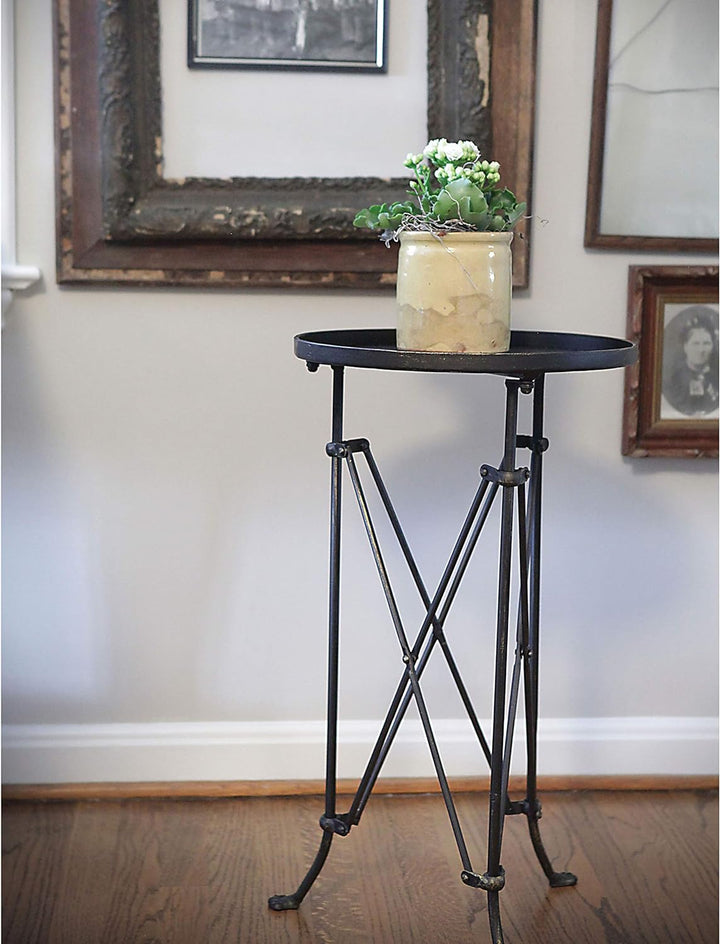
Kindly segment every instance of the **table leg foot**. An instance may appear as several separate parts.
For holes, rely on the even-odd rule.
[[[504,939],[500,915],[499,892],[488,892],[488,908],[491,936],[493,944],[504,944]]]
[[[287,895],[275,895],[270,897],[268,901],[269,908],[274,911],[297,910],[302,901],[321,871],[329,852],[333,837],[333,833],[329,830],[324,830],[319,849],[317,854],[305,877],[295,893]]]
[[[537,816],[533,818],[529,816],[528,821],[529,830],[532,843],[535,853],[552,888],[565,887],[573,886],[577,884],[577,876],[570,872],[557,872],[553,868],[544,846],[537,821]]]
[[[294,895],[274,895],[269,898],[268,903],[269,908],[274,911],[297,910],[300,904],[300,900]]]

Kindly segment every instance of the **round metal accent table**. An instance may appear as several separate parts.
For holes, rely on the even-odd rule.
[[[324,365],[414,371],[483,373],[532,378],[544,373],[614,368],[633,364],[637,356],[636,345],[626,340],[581,334],[517,331],[512,332],[510,349],[504,353],[485,354],[407,351],[396,348],[394,329],[356,329],[312,332],[296,336],[294,344],[296,356],[306,361],[309,365]]]
[[[573,886],[577,880],[571,872],[555,871],[538,830],[541,808],[537,792],[537,746],[542,464],[548,441],[544,435],[544,380],[547,373],[617,368],[631,365],[638,355],[635,346],[626,340],[579,334],[544,332],[512,332],[509,352],[491,354],[398,351],[393,329],[359,329],[312,332],[295,337],[295,353],[313,371],[323,364],[332,367],[332,437],[325,450],[331,459],[331,486],[327,719],[325,809],[320,821],[322,836],[316,857],[295,893],[270,897],[269,907],[278,911],[297,909],[325,864],[334,835],[346,836],[359,822],[406,711],[414,701],[422,723],[460,857],[462,883],[487,892],[492,944],[504,942],[498,900],[506,878],[500,859],[505,816],[524,814],[534,850],[551,887]],[[505,378],[506,394],[504,439],[500,463],[481,465],[480,482],[437,588],[431,593],[424,583],[367,439],[343,437],[344,372],[346,367],[428,372],[461,372],[494,374]],[[402,661],[400,679],[360,784],[347,813],[336,810],[340,584],[341,503],[344,466],[349,474],[396,635]],[[445,660],[490,769],[489,828],[485,871],[475,871],[462,831],[421,687],[423,671],[436,647]],[[492,732],[486,739],[444,630],[446,619],[495,500],[500,495],[500,553],[496,621]],[[370,476],[427,614],[412,638],[408,635],[393,592],[362,482]],[[510,758],[521,687],[524,693],[527,763],[525,798],[512,801],[508,794]],[[518,591],[515,646],[509,647],[514,521],[517,517],[517,587]],[[518,434],[519,398],[532,396],[532,430],[527,434]],[[518,449],[529,453],[529,466],[517,465]]]

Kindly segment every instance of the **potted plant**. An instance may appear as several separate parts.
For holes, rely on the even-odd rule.
[[[471,141],[448,142],[445,138],[431,140],[420,154],[408,154],[404,164],[413,171],[408,201],[371,206],[357,213],[353,225],[377,231],[388,247],[392,241],[400,241],[397,284],[397,344],[400,349],[484,353],[507,351],[510,337],[511,253],[512,229],[525,213],[526,205],[518,202],[512,192],[499,186],[499,163],[482,159],[478,147]]]

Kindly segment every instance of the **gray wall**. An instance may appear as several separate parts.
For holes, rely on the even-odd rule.
[[[29,0],[16,8],[18,259],[42,268],[42,284],[14,301],[3,332],[4,720],[13,739],[5,769],[9,779],[103,779],[89,734],[120,749],[123,735],[152,732],[161,748],[163,732],[225,732],[236,753],[227,769],[240,779],[268,775],[268,768],[237,746],[253,724],[262,755],[265,734],[298,722],[296,741],[324,716],[327,503],[330,382],[327,369],[310,376],[291,353],[294,333],[327,327],[391,325],[394,317],[392,294],[58,288],[54,278],[54,220],[51,4]],[[717,463],[621,457],[622,371],[549,378],[544,563],[542,710],[547,719],[643,721],[685,719],[704,745],[698,760],[673,759],[651,722],[639,739],[636,770],[714,766],[714,737],[708,728],[717,713]],[[625,335],[627,265],[708,262],[708,257],[589,252],[582,247],[596,6],[581,0],[541,4],[534,194],[534,221],[531,287],[514,298],[514,327]],[[350,372],[346,432],[370,437],[430,583],[437,579],[484,462],[498,461],[503,386],[495,379]],[[379,719],[399,671],[395,642],[355,512],[348,503],[344,590],[349,611],[344,623],[343,719]],[[490,536],[448,626],[484,713],[488,713],[493,619],[485,597],[494,593],[496,551]],[[198,774],[199,765],[158,770],[128,743],[123,754],[134,779]],[[437,717],[458,720],[462,711],[438,669],[427,682]],[[45,764],[54,736],[75,738],[87,763],[75,769],[70,751]],[[271,776],[296,776],[290,753],[274,761]],[[583,772],[594,765],[571,753],[556,766]],[[192,759],[199,744],[182,741]],[[409,140],[398,158],[421,145]]]

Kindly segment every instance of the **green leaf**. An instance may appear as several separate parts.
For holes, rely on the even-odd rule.
[[[387,204],[376,205],[360,210],[356,215],[353,222],[354,226],[360,228],[365,227],[373,230],[379,227],[379,214],[387,210]]]
[[[359,228],[368,228],[372,230],[384,230],[397,228],[401,223],[404,216],[409,213],[417,212],[416,206],[409,202],[395,202],[389,206],[385,203],[360,210],[354,218],[353,225]]]
[[[513,211],[517,204],[515,196],[511,191],[507,189],[495,190],[490,193],[489,206],[494,213],[508,212]]]
[[[476,226],[483,225],[488,209],[487,201],[480,188],[465,178],[459,178],[452,181],[438,193],[434,207],[434,212],[438,219],[445,221],[456,219],[461,219],[470,224]]]
[[[507,226],[510,230],[526,212],[526,203],[522,202],[516,206],[515,210],[508,213],[508,217]]]

